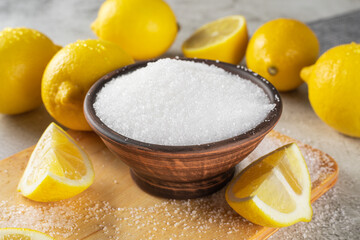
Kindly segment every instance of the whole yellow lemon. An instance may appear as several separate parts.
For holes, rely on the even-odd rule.
[[[314,65],[302,69],[301,76],[308,84],[309,98],[311,105],[318,116],[326,123],[338,131],[344,134],[355,137],[360,137],[360,48],[360,44],[352,43],[334,47],[323,54]]]
[[[304,67],[315,63],[319,53],[319,44],[316,36],[311,29],[302,22],[292,19],[285,19],[281,18],[270,21],[261,26],[254,34],[250,40],[248,46],[246,53],[246,58],[247,66],[252,70],[258,73],[268,80],[280,91],[289,91],[295,89],[303,83],[300,77],[300,70]]]
[[[107,73],[111,71],[134,62],[128,54],[123,51],[121,47],[113,43],[101,40],[79,40],[77,42],[67,45],[56,54],[49,63],[46,68],[42,80],[41,93],[44,104],[47,110],[53,118],[63,125],[71,129],[78,130],[92,130],[87,122],[83,113],[83,102],[86,94],[94,82]]]
[[[59,49],[48,37],[36,30],[25,28],[5,28],[0,34],[0,113],[7,114],[17,114],[32,110],[41,105],[41,81],[42,75],[47,64],[53,56]]]
[[[177,25],[175,15],[169,6],[162,0],[106,0],[102,5],[98,13],[97,19],[92,23],[91,27],[94,32],[99,38],[113,42],[120,46],[135,59],[139,60],[143,60],[157,57],[166,52],[173,42],[177,34]]]

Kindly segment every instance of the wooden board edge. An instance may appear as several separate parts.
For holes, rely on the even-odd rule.
[[[334,159],[330,156],[325,153],[331,163],[333,164],[332,167],[334,171],[329,174],[325,179],[321,180],[322,184],[312,189],[311,196],[311,201],[312,203],[318,199],[319,197],[332,188],[335,184],[338,178],[339,172],[338,165]],[[262,227],[256,234],[250,238],[248,238],[252,240],[257,239],[267,239],[277,231],[280,229],[276,228]],[[35,145],[27,148],[13,155],[0,160],[0,166],[4,163],[8,161],[13,161],[13,157],[16,155],[21,154],[31,154],[32,151],[35,146]],[[313,149],[315,148],[310,147]],[[95,233],[90,233],[93,234]]]

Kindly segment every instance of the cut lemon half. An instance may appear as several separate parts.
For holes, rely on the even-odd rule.
[[[235,211],[248,220],[256,224],[269,227],[282,227],[289,226],[300,221],[304,221],[309,222],[312,217],[312,210],[310,202],[311,194],[311,182],[309,172],[305,161],[298,146],[294,143],[283,146],[256,161],[243,170],[240,174],[233,179],[226,190],[226,199],[229,204]]]
[[[42,135],[33,152],[23,175],[18,186],[18,190],[26,197],[33,200],[43,202],[55,201],[70,198],[80,193],[89,187],[94,182],[94,171],[90,160],[87,155],[66,132],[54,123],[51,123]]]
[[[219,19],[202,26],[191,35],[182,45],[182,51],[186,57],[195,58],[201,58],[221,61],[236,64],[240,63],[245,54],[248,40],[248,36],[246,20],[243,16],[236,15]]]
[[[50,236],[35,230],[20,228],[0,228],[0,240],[53,240],[55,239]]]

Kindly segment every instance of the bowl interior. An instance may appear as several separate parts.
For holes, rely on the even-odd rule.
[[[275,104],[274,110],[270,111],[264,120],[254,128],[244,133],[234,137],[220,141],[197,145],[179,146],[173,146],[153,144],[148,143],[135,140],[122,135],[112,130],[102,122],[96,114],[93,105],[96,99],[97,94],[106,83],[121,75],[129,73],[139,68],[145,67],[147,63],[156,61],[157,59],[135,63],[116,70],[107,74],[97,81],[90,89],[85,97],[84,108],[84,112],[87,120],[92,128],[97,132],[108,139],[115,142],[126,145],[131,145],[146,150],[168,152],[180,152],[201,151],[219,148],[223,146],[236,143],[237,144],[264,135],[272,129],[279,119],[282,111],[282,104],[280,96],[278,92],[273,85],[262,77],[244,67],[211,60],[198,59],[178,58],[185,61],[191,61],[204,63],[210,65],[214,65],[223,69],[242,78],[249,80],[261,88],[269,98],[271,104]]]

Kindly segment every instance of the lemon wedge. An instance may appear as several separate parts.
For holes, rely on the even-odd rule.
[[[269,227],[282,227],[289,226],[300,221],[304,221],[309,222],[312,217],[312,210],[310,202],[311,192],[311,182],[308,168],[299,148],[295,143],[291,143],[280,148],[259,159],[250,165],[234,178],[226,190],[226,199],[229,204],[235,211],[248,220],[256,224]]]
[[[219,19],[204,25],[194,32],[182,45],[182,51],[186,57],[194,58],[194,57],[221,61],[230,63],[237,64],[241,61],[245,54],[248,40],[248,36],[246,20],[243,16],[236,15]]]
[[[53,240],[55,239],[43,233],[34,230],[21,228],[0,228],[0,239],[3,240]]]
[[[33,152],[23,175],[18,186],[18,191],[28,198],[37,201],[44,202],[55,201],[70,198],[80,193],[89,187],[94,182],[94,173],[91,161],[86,154],[67,133],[54,123],[51,123],[42,135]]]

